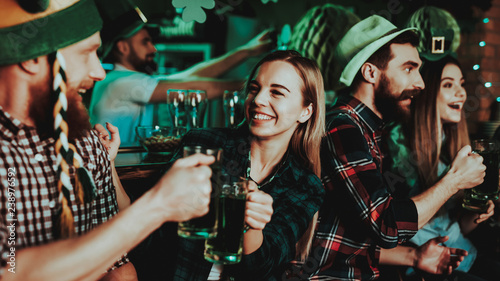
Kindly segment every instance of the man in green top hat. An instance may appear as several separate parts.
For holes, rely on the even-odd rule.
[[[417,255],[430,254],[427,247],[418,250],[408,248],[402,252],[395,252],[391,249],[412,237],[456,191],[475,186],[481,182],[485,167],[481,164],[482,158],[477,155],[470,155],[470,147],[460,152],[447,175],[439,182],[420,195],[412,198],[399,199],[392,196],[391,182],[399,179],[382,172],[384,149],[382,136],[386,122],[408,115],[411,98],[425,87],[419,72],[421,62],[417,49],[418,38],[411,28],[401,30],[382,17],[375,15],[362,20],[351,28],[340,41],[336,50],[337,60],[343,67],[339,82],[345,85],[335,104],[327,113],[327,131],[322,148],[322,177],[327,193],[319,214],[319,221],[310,256],[302,268],[303,277],[315,276],[310,280],[373,280],[379,277],[379,265],[383,263],[391,264],[412,265]],[[450,267],[456,267],[465,252],[436,246],[446,240],[440,238],[429,242],[442,260],[434,264],[432,270],[447,272]]]
[[[140,199],[117,215],[116,192],[111,180],[110,157],[106,149],[100,142],[98,133],[90,128],[89,120],[78,93],[83,93],[105,77],[96,52],[101,43],[99,32],[102,23],[93,0],[24,1],[4,0],[0,12],[0,184],[4,188],[0,195],[0,279],[5,280],[114,280],[136,280],[135,271],[124,254],[166,221],[181,221],[204,214],[208,209],[211,170],[207,165],[213,162],[213,157],[198,155],[178,161],[159,183]],[[119,269],[106,274],[106,270],[119,266]]]
[[[244,86],[241,80],[235,80],[217,79],[224,73],[253,56],[257,56],[270,49],[271,41],[268,30],[261,33],[247,43],[221,56],[208,61],[202,62],[176,74],[165,76],[152,76],[157,68],[154,58],[157,51],[153,43],[152,32],[159,33],[157,29],[150,25],[142,12],[131,0],[109,0],[97,2],[100,11],[104,21],[102,36],[103,43],[102,54],[103,61],[113,63],[114,68],[103,81],[97,83],[93,93],[89,110],[92,123],[99,123],[108,122],[118,127],[122,143],[131,143],[135,141],[136,134],[134,128],[139,125],[158,125],[153,123],[153,107],[146,104],[159,103],[165,103],[167,90],[172,89],[190,89],[205,90],[209,99],[221,96],[225,90],[239,90]]]

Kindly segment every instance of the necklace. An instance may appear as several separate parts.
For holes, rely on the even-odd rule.
[[[288,155],[288,149],[282,160],[277,166],[273,174],[268,180],[261,184],[260,184],[256,181],[250,176],[251,168],[251,153],[249,150],[248,159],[248,164],[247,171],[246,175],[247,179],[255,183],[256,184],[258,189],[259,189],[265,185],[266,185],[272,181],[275,177],[277,173],[284,164],[286,162]]]

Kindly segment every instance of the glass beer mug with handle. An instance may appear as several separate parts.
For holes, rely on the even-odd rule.
[[[188,90],[186,97],[185,104],[186,109],[188,117],[188,129],[195,128],[199,128],[203,127],[204,117],[205,117],[205,113],[207,106],[207,95],[205,91],[201,90]]]
[[[464,199],[462,206],[466,209],[478,212],[485,212],[488,208],[488,200],[497,200],[499,196],[499,172],[500,146],[497,141],[484,139],[481,139],[472,141],[472,147],[473,153],[480,154],[483,158],[483,163],[486,167],[485,175],[483,183],[470,189],[464,190]]]
[[[245,212],[248,189],[248,180],[242,179],[236,182],[227,183],[223,184],[218,200],[217,217],[217,236],[206,240],[204,256],[206,260],[216,264],[232,264],[239,263],[241,259],[243,250],[243,239],[245,231]]]
[[[213,156],[215,157],[215,162],[209,166],[212,170],[212,175],[211,179],[212,185],[211,199],[209,205],[209,212],[203,216],[186,221],[180,222],[179,221],[177,234],[181,237],[192,239],[204,239],[216,237],[218,230],[217,231],[218,222],[217,211],[220,191],[222,186],[223,177],[222,176],[222,162],[223,150],[220,148],[210,148],[199,146],[185,146],[183,149],[183,156],[186,157],[193,154],[200,153]],[[193,198],[193,207],[196,207],[196,198]]]

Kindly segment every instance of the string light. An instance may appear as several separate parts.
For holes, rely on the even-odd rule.
[[[497,97],[496,100],[498,102],[500,102],[500,97]]]
[[[489,82],[485,82],[484,85],[485,88],[489,88],[492,87],[493,83]],[[483,18],[482,22],[485,24],[486,24],[490,22],[490,19],[486,17],[487,18]],[[480,69],[480,65],[478,64],[476,64],[472,67],[475,71]],[[486,46],[486,42],[484,41],[480,41],[479,44],[480,47],[484,47]],[[496,101],[500,103],[500,97],[498,97],[497,96]]]

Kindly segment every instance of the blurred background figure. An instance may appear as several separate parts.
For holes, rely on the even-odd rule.
[[[221,76],[250,57],[257,56],[269,50],[272,44],[267,30],[263,32],[245,44],[221,56],[195,65],[181,72],[165,76],[152,76],[157,70],[158,66],[155,60],[157,50],[153,42],[154,34],[158,35],[158,29],[152,25],[148,25],[145,16],[131,0],[111,0],[107,1],[97,1],[104,22],[102,34],[103,43],[101,56],[103,61],[113,64],[113,68],[102,82],[96,84],[92,96],[89,109],[92,124],[109,122],[118,127],[122,144],[129,144],[135,141],[135,128],[139,126],[158,125],[153,121],[159,119],[152,106],[147,104],[160,103],[167,103],[167,89],[188,89],[205,90],[208,99],[219,97],[226,90],[240,90],[243,85],[243,80],[233,79],[217,79]]]
[[[339,88],[338,81],[342,70],[334,55],[334,51],[339,41],[350,28],[360,20],[358,16],[343,6],[328,3],[320,6],[316,6],[307,11],[299,20],[294,27],[289,48],[297,51],[306,57],[316,61],[324,78],[326,101],[327,105],[333,103],[335,96],[335,90]]]

